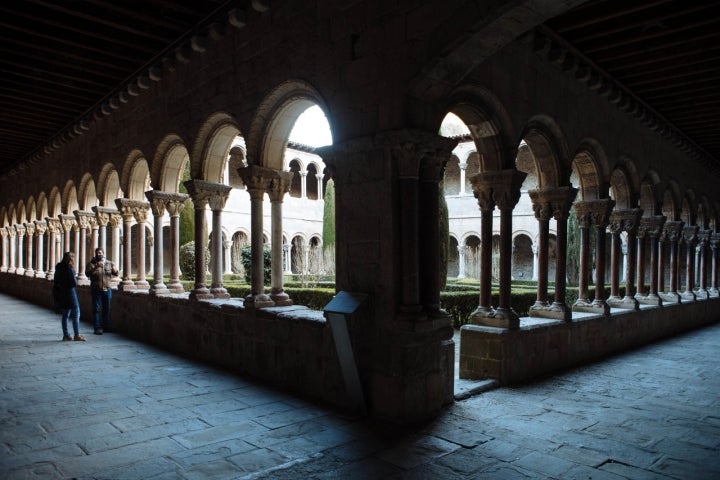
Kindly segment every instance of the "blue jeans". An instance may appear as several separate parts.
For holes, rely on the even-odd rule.
[[[112,295],[112,290],[108,289],[105,291],[96,289],[92,289],[92,310],[94,326],[94,330],[107,329],[110,327],[109,321],[110,317],[110,306]]]
[[[74,333],[74,335],[79,335],[79,328],[80,310],[79,303],[75,289],[73,289],[70,293],[72,300],[72,305],[70,308],[63,310],[62,319],[61,321],[63,334],[65,336],[69,336],[68,329],[68,319],[71,319]]]

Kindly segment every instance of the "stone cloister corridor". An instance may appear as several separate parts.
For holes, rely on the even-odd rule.
[[[501,417],[513,406],[512,392],[530,382],[687,332],[710,352],[715,347],[720,309],[719,273],[720,159],[716,113],[699,105],[720,98],[717,86],[680,87],[714,71],[712,55],[691,42],[716,36],[717,6],[697,3],[593,1],[330,1],[248,0],[168,3],[148,0],[144,10],[119,2],[81,0],[83,11],[54,4],[41,15],[22,2],[7,8],[19,57],[8,60],[7,88],[14,96],[56,80],[52,91],[28,92],[27,112],[12,102],[2,104],[0,135],[8,145],[0,155],[0,297],[40,310],[51,307],[51,279],[63,252],[73,251],[78,259],[78,292],[83,323],[90,319],[90,286],[82,268],[99,246],[120,266],[110,314],[118,345],[133,341],[228,372],[239,384],[250,378],[282,393],[284,405],[337,409],[360,423],[413,426],[436,422],[471,441],[435,435],[426,450],[469,455],[487,440],[474,429],[488,419],[473,411],[471,427],[459,432],[467,395],[492,385]],[[682,479],[676,460],[693,463],[689,471],[718,473],[704,449],[718,449],[718,408],[712,354],[703,354],[704,408],[678,420],[662,409],[666,423],[682,429],[680,451],[659,439],[666,424],[637,437],[640,460],[613,465],[617,456],[602,454],[582,467],[632,479],[636,469]],[[338,310],[321,311],[299,304],[285,283],[295,267],[287,252],[321,244],[322,227],[305,232],[299,225],[311,218],[300,199],[320,203],[330,179],[334,190],[334,281]],[[471,315],[457,333],[441,299],[445,243],[454,245],[458,277],[463,245],[477,253],[473,269],[479,279]],[[228,227],[230,197],[247,211],[243,234],[251,250],[251,289],[244,298],[233,297],[224,283],[225,253],[240,230]],[[40,354],[27,336],[47,333],[42,322],[15,341],[7,313],[1,313],[3,357],[21,378],[20,350],[62,363],[66,345],[43,344]],[[311,107],[319,107],[328,122],[333,143],[318,147],[298,146],[289,139],[298,118]],[[520,273],[533,279],[535,301],[525,316],[513,309],[513,285]],[[585,390],[602,389],[612,408],[621,409],[622,395],[613,375],[584,387],[571,403],[589,400]],[[66,56],[46,62],[45,33],[23,38],[35,25],[54,25],[47,34],[63,40]],[[180,237],[193,238],[195,279],[187,289],[180,263]],[[441,230],[442,194],[458,196],[457,234]],[[636,406],[643,403],[642,389],[655,389],[650,366],[642,369],[643,381],[629,389]],[[543,420],[558,434],[566,411],[559,405]],[[581,435],[553,445],[571,462]],[[651,427],[631,417],[602,435]],[[14,458],[35,448],[6,441],[1,448]],[[460,135],[441,131],[449,113],[464,125]],[[390,454],[391,474],[419,473]],[[289,143],[320,160],[287,157]],[[524,469],[547,452],[539,450],[522,456]],[[574,465],[541,472],[551,478],[562,478]],[[529,396],[547,397],[555,384],[550,380]],[[678,50],[649,48],[645,42],[671,42]],[[96,475],[96,471],[58,469],[64,475]],[[508,445],[522,421],[515,417],[508,428]],[[87,341],[88,356],[98,354],[95,336]],[[194,220],[190,229],[179,220],[189,209]],[[80,458],[90,451],[81,445],[67,454]],[[619,451],[623,445],[610,442],[596,447]],[[271,257],[269,275],[264,271],[264,249]],[[692,439],[694,431],[707,432],[706,442]],[[118,364],[133,364],[125,349]],[[455,390],[456,376],[463,382],[464,394]],[[682,374],[673,369],[672,381],[682,383]],[[461,479],[478,470],[452,473]],[[657,358],[660,371],[671,359]]]

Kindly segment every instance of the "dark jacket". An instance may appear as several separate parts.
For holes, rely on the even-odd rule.
[[[58,307],[67,309],[73,307],[77,297],[72,294],[77,285],[75,269],[70,268],[66,263],[60,262],[55,266],[54,280],[54,284],[58,286],[58,289],[56,301]]]

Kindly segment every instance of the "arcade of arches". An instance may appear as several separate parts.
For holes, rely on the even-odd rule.
[[[427,2],[421,9],[410,2],[274,2],[267,12],[248,11],[243,23],[232,19],[191,54],[168,56],[161,75],[143,76],[113,97],[110,105],[50,145],[29,164],[0,179],[1,290],[49,306],[48,282],[62,250],[75,250],[82,265],[98,244],[122,264],[111,319],[121,333],[259,377],[312,398],[344,406],[360,404],[374,416],[408,422],[432,416],[453,399],[455,352],[451,322],[440,301],[440,190],[452,198],[450,275],[479,277],[477,308],[460,333],[460,376],[468,379],[495,378],[504,383],[521,380],[718,320],[718,216],[720,209],[716,177],[705,174],[691,148],[649,112],[623,106],[628,99],[560,66],[535,26],[578,2],[544,2],[532,15],[522,2],[482,11],[472,2]],[[335,186],[335,261],[337,290],[366,299],[346,315],[361,397],[354,399],[325,314],[295,304],[283,286],[286,223],[293,221],[283,207],[291,196],[321,198],[323,186],[331,177]],[[252,292],[245,299],[231,298],[223,284],[223,229],[230,192],[247,205],[250,227],[246,238],[252,252]],[[314,104],[326,112],[334,144],[314,150],[326,164],[324,171],[285,161],[287,139],[298,115]],[[196,275],[194,287],[186,292],[179,281],[180,214],[189,196],[193,205]],[[537,278],[537,300],[526,319],[512,309],[512,278]],[[465,123],[467,134],[443,136],[436,133],[449,111]],[[84,319],[89,318],[89,286],[80,267],[79,287]],[[269,288],[263,286],[263,245],[270,244],[272,263]],[[579,280],[578,301],[566,304],[567,278],[574,273]],[[578,218],[579,246],[567,245],[570,211]],[[578,272],[567,271],[571,248],[579,249]],[[492,278],[500,284],[497,304],[492,304]],[[202,263],[206,248],[212,249],[208,275]],[[243,149],[232,148],[238,136],[244,140]],[[187,164],[191,179],[181,182]],[[297,185],[299,170],[308,177]]]

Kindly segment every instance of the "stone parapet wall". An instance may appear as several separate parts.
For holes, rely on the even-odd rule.
[[[192,302],[182,296],[155,297],[144,293],[115,291],[112,299],[111,322],[114,329],[124,335],[174,353],[204,361],[300,394],[309,398],[340,406],[347,405],[345,386],[337,356],[331,330],[320,311],[314,311],[302,306],[276,307],[254,311],[246,310],[239,299],[200,301]],[[52,308],[51,281],[2,273],[0,277],[0,291],[44,307]],[[81,305],[81,323],[91,323],[90,287],[78,287],[78,294]],[[48,309],[48,322],[57,322],[60,339],[60,316]]]
[[[588,316],[568,322],[555,321],[529,325],[526,319],[521,320],[521,328],[514,330],[474,325],[463,325],[460,334],[460,379],[497,379],[502,385],[521,382],[649,343],[659,339],[720,321],[720,299],[714,299],[618,313],[607,316]]]

